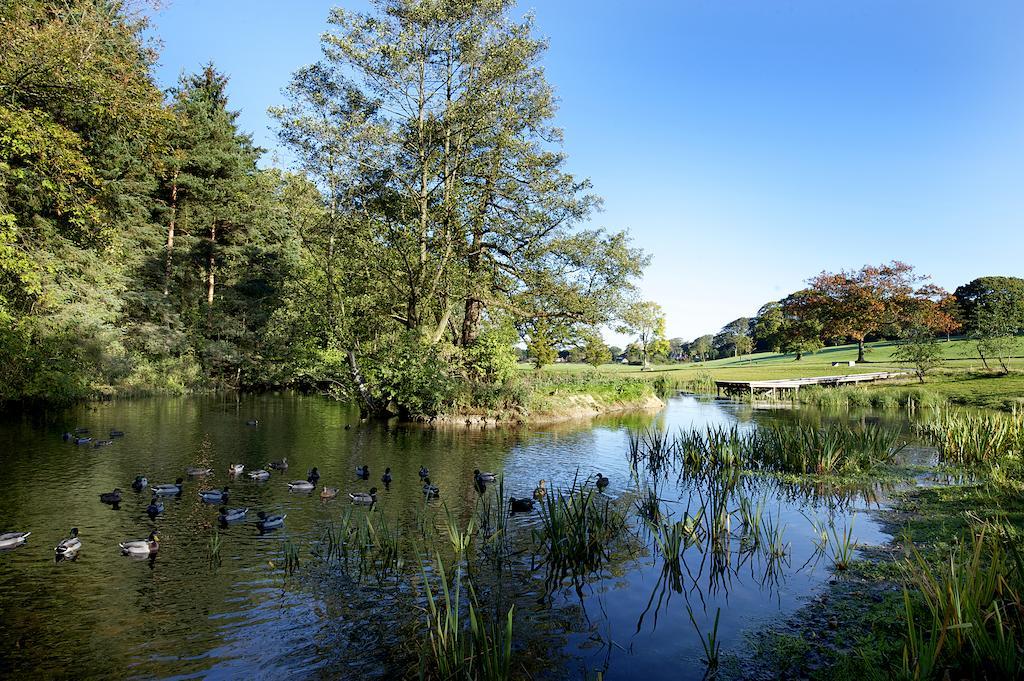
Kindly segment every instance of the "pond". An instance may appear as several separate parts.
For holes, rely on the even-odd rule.
[[[0,532],[31,531],[24,546],[0,552],[0,675],[190,678],[301,678],[360,673],[370,679],[414,675],[416,625],[424,620],[421,581],[433,550],[411,549],[425,522],[441,532],[449,513],[462,524],[479,515],[481,493],[473,486],[473,469],[503,473],[505,496],[529,497],[540,479],[559,490],[601,472],[611,480],[602,497],[632,511],[631,540],[616,546],[592,572],[550,579],[532,547],[532,533],[542,529],[539,511],[514,515],[508,520],[509,554],[479,578],[479,597],[500,617],[515,603],[516,651],[534,678],[581,678],[599,670],[607,678],[700,679],[705,672],[703,637],[714,630],[723,654],[743,652],[751,634],[793,613],[823,588],[832,575],[830,554],[818,549],[819,531],[827,523],[867,545],[889,540],[867,510],[885,502],[887,491],[882,485],[854,492],[751,478],[724,492],[731,525],[726,551],[712,552],[700,541],[686,549],[682,575],[667,576],[650,530],[637,521],[636,500],[653,484],[665,518],[692,517],[717,491],[679,471],[657,477],[641,465],[635,473],[629,457],[629,432],[738,424],[743,428],[796,419],[820,423],[829,418],[810,410],[757,409],[752,405],[680,395],[658,414],[630,414],[588,422],[519,429],[450,428],[433,430],[412,425],[361,423],[355,409],[317,397],[270,395],[257,397],[158,399],[92,404],[45,422],[23,420],[0,423],[4,474],[0,497]],[[375,508],[400,535],[408,558],[397,575],[360,577],[324,558],[323,537],[346,514],[365,515],[346,495],[380,487]],[[782,552],[750,550],[741,530],[741,505],[760,507],[767,534],[778,537]],[[185,477],[182,495],[164,497],[165,512],[152,520],[146,513],[150,491],[134,492],[130,483],[140,473],[154,485]],[[229,486],[229,506],[250,509],[246,519],[221,528],[216,504],[204,503],[198,492]],[[152,529],[159,535],[160,550],[151,561],[122,557],[118,542],[145,538]],[[316,465],[321,485],[341,488],[336,499],[289,491],[286,482],[302,478]],[[228,476],[229,464],[243,464],[249,472],[286,457],[290,468],[263,481]],[[66,442],[61,434],[78,427],[103,440],[112,429],[125,432],[106,447]],[[54,546],[77,526],[83,546],[74,560],[55,561]],[[255,523],[257,511],[286,514],[283,528],[261,534]],[[418,470],[427,467],[441,497],[425,505]],[[99,493],[123,489],[123,500],[117,506],[101,503]],[[894,428],[906,428],[906,419],[867,415]],[[188,478],[186,467],[212,468],[208,477]],[[386,490],[379,477],[389,466],[394,480]],[[369,482],[354,475],[360,465],[370,466]],[[298,570],[290,570],[289,555],[300,559]],[[493,502],[496,484],[482,493]]]

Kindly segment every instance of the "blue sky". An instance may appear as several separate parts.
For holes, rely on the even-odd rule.
[[[1024,2],[927,1],[715,0],[628,3],[572,0],[520,3],[535,14],[539,34],[551,39],[544,67],[561,100],[557,122],[565,131],[571,171],[590,177],[606,204],[594,225],[626,229],[655,258],[641,284],[643,295],[665,307],[670,336],[697,337],[790,292],[815,273],[896,259],[907,261],[948,289],[985,274],[1024,274]],[[153,17],[155,34],[164,42],[157,77],[169,87],[181,73],[211,60],[231,77],[230,96],[243,128],[272,153],[276,142],[266,108],[282,102],[281,90],[297,67],[319,59],[319,38],[330,6],[363,9],[368,3],[252,0],[173,0]]]

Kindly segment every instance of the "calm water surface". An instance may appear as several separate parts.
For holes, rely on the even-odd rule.
[[[409,585],[381,588],[351,582],[317,566],[308,549],[349,504],[345,494],[378,486],[385,466],[391,467],[395,482],[379,494],[379,508],[404,530],[415,526],[423,505],[417,469],[427,465],[448,509],[467,519],[479,499],[472,485],[473,468],[504,472],[507,494],[527,497],[542,477],[556,488],[599,471],[612,478],[608,496],[630,496],[638,489],[627,455],[627,429],[763,423],[774,419],[821,418],[817,413],[754,409],[749,405],[684,397],[674,398],[662,413],[522,430],[441,429],[359,423],[355,410],[324,399],[285,395],[226,399],[154,399],[90,405],[48,422],[0,422],[0,531],[32,531],[26,546],[0,553],[0,675],[163,678],[317,678],[356,675],[382,679],[406,673],[397,650],[418,614],[394,603],[416,597]],[[699,635],[688,614],[705,631],[720,611],[719,635],[724,652],[742,652],[749,634],[796,611],[830,578],[828,559],[815,564],[810,517],[832,520],[841,528],[853,521],[857,541],[867,545],[888,540],[865,510],[886,498],[883,489],[842,497],[768,482],[744,483],[742,493],[765,504],[766,512],[783,528],[790,548],[784,561],[736,555],[726,570],[695,549],[687,551],[685,586],[674,589],[662,579],[661,561],[649,547],[611,561],[600,574],[579,585],[565,584],[546,596],[526,554],[517,569],[526,579],[517,583],[517,641],[522,633],[526,654],[550,656],[551,665],[536,665],[540,676],[581,678],[587,670],[604,670],[606,679],[700,679],[704,672]],[[151,494],[131,491],[133,476],[144,473],[152,483],[173,482],[189,466],[212,467],[213,477],[187,481],[181,498],[165,498],[166,513],[152,522],[145,512]],[[211,569],[208,545],[217,525],[217,507],[200,501],[198,491],[230,485],[230,506],[249,507],[249,519],[220,531],[222,565]],[[658,489],[668,511],[679,514],[706,492],[695,482],[673,476]],[[162,544],[156,560],[133,561],[118,554],[118,541],[145,537],[152,528],[158,530]],[[342,488],[336,500],[288,492],[286,481],[304,477],[309,467],[318,466],[323,484]],[[249,471],[286,456],[291,469],[264,482],[227,478],[227,465],[242,462]],[[78,426],[104,438],[111,428],[126,431],[113,445],[97,449],[63,442],[61,433]],[[84,545],[76,561],[54,562],[53,546],[76,525]],[[285,528],[262,536],[254,526],[256,510],[288,513]],[[289,579],[282,568],[285,542],[303,547],[303,570]],[[538,522],[536,515],[515,515],[511,529],[525,542]],[[99,492],[124,489],[124,500],[116,510],[99,502]],[[370,465],[370,483],[354,478],[355,466]]]

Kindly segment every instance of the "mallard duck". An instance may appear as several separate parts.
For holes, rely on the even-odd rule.
[[[94,442],[94,448],[100,448],[114,444],[112,439],[106,439],[104,440],[98,440]]]
[[[141,475],[137,475],[133,481],[131,485],[133,490],[138,491],[145,489],[148,485],[148,479]]]
[[[159,550],[159,539],[157,533],[153,531],[146,540],[127,540],[118,544],[123,554],[130,555],[149,555],[155,553]]]
[[[439,497],[439,487],[432,485],[429,477],[425,477],[423,487],[422,489],[425,496],[429,498],[435,498]]]
[[[188,476],[193,477],[203,477],[212,474],[213,470],[211,468],[187,467],[186,472]]]
[[[487,483],[494,482],[497,476],[493,473],[487,472],[482,472],[478,469],[474,469],[474,477],[477,482],[482,483]]]
[[[77,427],[79,428],[74,429],[74,434],[79,435],[85,434],[89,434],[91,429],[82,427]]]
[[[165,496],[168,495],[177,495],[182,493],[183,487],[183,478],[178,477],[174,484],[166,484],[156,485],[151,488],[154,494]]]
[[[258,481],[267,480],[271,476],[270,472],[264,469],[258,469],[248,473],[248,476],[252,479]]]
[[[101,502],[108,504],[119,504],[122,499],[122,493],[119,488],[115,488],[112,492],[101,493],[99,496]]]
[[[246,421],[246,425],[251,426],[255,426],[259,425],[259,420],[257,419],[250,419]]]
[[[531,512],[534,508],[534,500],[529,498],[520,498],[510,497],[509,502],[511,511],[516,512]]]
[[[221,507],[219,510],[219,521],[224,524],[237,521],[243,519],[246,515],[248,511],[248,508],[234,508],[230,509],[226,507]]]
[[[546,497],[547,492],[546,487],[546,483],[544,479],[540,479],[538,485],[533,492],[533,498],[538,501]]]
[[[358,504],[372,504],[376,502],[377,487],[372,487],[368,493],[362,492],[350,493],[350,497],[353,503]]]
[[[427,468],[421,465],[420,469],[419,470],[419,476],[422,480],[426,479],[429,475],[429,472]]]
[[[0,549],[5,549],[14,548],[25,543],[25,542],[32,532],[10,532],[6,533],[0,534]]]
[[[118,430],[110,430],[109,433],[109,437],[113,438],[122,437],[126,434],[122,431]]]
[[[91,437],[76,437],[73,442],[77,445],[84,445],[88,444],[93,441]]]
[[[385,471],[381,478],[381,480],[385,485],[389,485],[392,481],[392,476],[390,467],[386,467]]]
[[[368,480],[370,473],[368,465],[364,465],[360,467],[356,467],[355,472],[356,476],[364,480]]]
[[[259,519],[257,525],[261,532],[266,530],[275,529],[281,527],[286,517],[284,514],[273,514],[269,515],[262,511],[257,514]]]
[[[312,491],[316,486],[311,482],[307,480],[298,480],[287,483],[287,484],[290,491]]]
[[[226,500],[229,494],[229,489],[226,485],[222,490],[207,490],[199,492],[199,496],[204,502],[211,503],[218,503]]]
[[[82,548],[82,542],[78,537],[79,533],[78,528],[75,527],[71,529],[70,537],[63,540],[55,547],[55,554],[59,557],[69,557],[74,555]]]
[[[317,483],[320,477],[317,467],[313,467],[309,472],[307,476],[307,481],[311,483],[315,486]]]
[[[245,467],[244,464],[231,464],[228,468],[228,475],[233,476],[241,475],[244,471]]]
[[[320,494],[320,499],[332,499],[336,497],[339,492],[339,488],[334,487],[330,487],[324,486]]]
[[[146,512],[152,519],[164,512],[164,504],[159,501],[158,497],[153,496],[150,503],[147,507]]]
[[[610,483],[610,479],[597,472],[596,486],[599,490],[603,490],[608,487]]]
[[[268,468],[276,470],[288,470],[288,465],[286,457],[278,461],[274,461],[268,464]]]
[[[74,435],[70,432],[64,432],[62,435],[62,438],[66,443],[74,438]]]

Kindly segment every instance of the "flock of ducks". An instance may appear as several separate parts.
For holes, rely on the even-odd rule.
[[[153,496],[145,511],[153,520],[166,509],[160,497],[180,496],[184,489],[184,478],[178,477],[173,484],[158,484],[150,486],[146,476],[137,475],[130,485],[137,493],[149,488]],[[230,508],[224,505],[229,499],[230,491],[228,485],[220,489],[201,490],[198,494],[203,502],[220,505],[218,519],[221,524],[226,525],[243,520],[248,515],[249,508]],[[159,550],[159,538],[156,531],[152,531],[146,539],[126,540],[117,544],[123,554],[133,556],[152,556]],[[533,511],[535,502],[543,500],[547,496],[546,482],[541,478],[531,497],[509,497],[509,507],[512,512],[524,513]],[[78,528],[73,527],[69,536],[56,545],[54,551],[58,559],[76,557],[82,546]],[[294,480],[287,483],[290,491],[313,492],[321,477],[315,465],[308,473],[305,480]],[[270,514],[259,510],[256,525],[261,533],[283,526],[287,514]],[[259,481],[269,479],[272,470],[285,472],[289,467],[286,457],[248,473],[250,480]],[[0,549],[15,548],[25,543],[32,532],[7,532],[0,535]],[[422,465],[418,471],[424,497],[428,499],[440,498],[440,489],[431,482],[428,469]],[[377,486],[366,492],[349,493],[352,504],[371,506],[377,502]],[[481,492],[491,483],[497,481],[497,474],[474,469],[473,474],[474,486]],[[93,442],[87,429],[77,429],[63,434],[63,439],[81,445]],[[116,507],[123,499],[121,488],[99,494],[100,502]],[[185,472],[190,478],[205,477],[213,474],[213,469],[206,467],[188,467]],[[319,496],[325,500],[333,499],[339,495],[339,488],[324,485]],[[245,473],[245,464],[230,464],[227,473],[233,479]],[[367,464],[355,468],[356,477],[365,481],[370,479],[370,470]],[[611,482],[603,474],[597,473],[595,483],[598,490],[603,491]],[[387,489],[394,479],[388,466],[381,477],[381,481]],[[100,448],[113,440],[97,440],[93,445]],[[111,437],[124,437],[123,431],[110,430]],[[256,419],[247,421],[247,426],[259,425]]]

